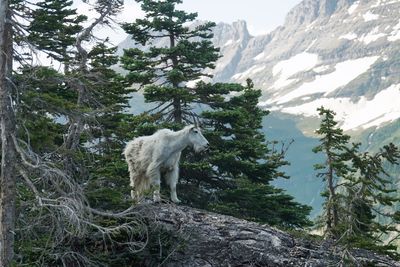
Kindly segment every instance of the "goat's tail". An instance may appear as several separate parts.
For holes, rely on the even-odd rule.
[[[144,167],[147,164],[143,162],[138,162],[139,154],[142,148],[143,141],[139,139],[134,139],[127,144],[122,154],[124,155],[126,160],[128,164],[128,168],[130,177],[131,195],[134,200],[138,202],[140,201],[142,197],[148,194],[150,189],[150,181],[147,176]]]
[[[130,141],[126,144],[126,145],[122,153],[120,154],[124,155],[126,160],[128,161],[129,153],[130,155],[131,151],[135,148],[135,139]]]
[[[150,188],[150,181],[146,176],[145,172],[133,172],[130,170],[130,179],[131,193],[132,199],[138,202],[145,196],[149,194]]]

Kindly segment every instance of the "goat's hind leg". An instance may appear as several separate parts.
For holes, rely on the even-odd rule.
[[[139,201],[138,196],[139,198],[137,190],[135,188],[135,182],[138,178],[138,174],[136,173],[131,165],[129,165],[129,171],[130,179],[131,197],[134,202],[135,202]]]
[[[147,177],[149,177],[153,188],[153,201],[156,202],[160,202],[161,200],[160,192],[161,180],[161,176],[160,171],[158,166],[154,164],[150,164],[146,172]]]

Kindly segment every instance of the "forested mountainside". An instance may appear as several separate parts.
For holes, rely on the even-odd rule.
[[[392,0],[339,1],[307,0],[300,3],[289,12],[283,25],[266,35],[250,36],[245,21],[239,21],[232,24],[219,23],[213,30],[213,44],[220,48],[221,57],[216,63],[216,68],[208,71],[214,75],[213,82],[233,82],[244,83],[247,78],[251,78],[257,88],[261,88],[263,93],[260,104],[263,108],[273,111],[271,119],[275,118],[283,123],[273,124],[278,129],[271,129],[268,120],[264,123],[264,131],[287,141],[293,138],[294,142],[288,153],[293,159],[292,166],[285,168],[294,180],[282,180],[280,184],[303,203],[311,204],[318,212],[321,200],[295,189],[304,182],[312,191],[321,189],[320,183],[313,179],[312,165],[318,162],[318,156],[311,156],[305,167],[298,155],[304,155],[305,148],[310,149],[316,141],[314,131],[318,124],[316,109],[322,105],[335,111],[341,127],[347,131],[351,131],[355,141],[372,144],[368,147],[372,149],[384,141],[399,144],[400,106],[394,99],[400,99],[400,53],[398,48],[400,43],[400,1]],[[119,45],[119,55],[126,48],[136,46],[129,37]],[[400,181],[397,169],[392,171],[395,181]],[[160,39],[154,45],[163,46],[167,40]],[[298,128],[303,133],[298,136]],[[134,105],[140,110],[140,105]]]
[[[400,217],[397,179],[387,174],[396,174],[400,158],[398,143],[397,105],[390,102],[380,105],[382,100],[396,97],[398,84],[391,78],[392,63],[382,81],[388,81],[374,95],[371,69],[380,62],[392,62],[393,57],[374,53],[338,58],[330,63],[323,60],[335,43],[322,34],[305,48],[298,38],[315,21],[323,20],[318,27],[330,26],[329,20],[340,14],[359,14],[360,25],[377,22],[384,14],[377,14],[376,8],[398,4],[392,1],[363,2],[343,1],[303,1],[290,13],[284,26],[265,36],[251,37],[243,21],[231,25],[197,21],[197,14],[178,9],[183,0],[135,0],[145,15],[117,25],[115,21],[127,3],[121,0],[88,0],[78,2],[85,8],[75,9],[77,2],[68,0],[24,1],[1,0],[0,6],[0,58],[0,170],[0,266],[112,266],[207,265],[276,266],[312,264],[318,266],[333,264],[344,266],[360,265],[397,266]],[[329,106],[316,109],[317,117],[296,111],[321,100],[367,107],[373,103],[374,109],[368,123],[360,124],[355,110],[346,105],[346,116]],[[97,35],[98,31],[110,26],[122,27],[133,41],[126,40],[119,48]],[[398,44],[397,25],[391,24],[377,38],[368,36],[368,46],[381,41]],[[348,85],[359,84],[361,77],[365,83],[365,95],[348,95]],[[261,40],[263,49],[248,57],[246,53],[256,40]],[[352,44],[356,42],[353,33],[338,40]],[[306,204],[323,203],[321,213]],[[319,86],[322,80],[328,86],[322,92]],[[286,183],[288,191],[278,188]],[[364,12],[362,7],[368,4],[369,11]],[[296,200],[292,192],[300,192]],[[294,108],[297,116],[288,112]],[[321,236],[310,235],[313,230]],[[357,37],[361,33],[352,28]]]

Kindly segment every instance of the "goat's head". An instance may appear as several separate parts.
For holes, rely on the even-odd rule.
[[[206,150],[209,148],[209,144],[207,140],[203,135],[200,128],[195,125],[191,125],[189,128],[189,132],[188,133],[189,137],[189,141],[190,143],[193,147],[196,153],[197,152],[201,152]]]

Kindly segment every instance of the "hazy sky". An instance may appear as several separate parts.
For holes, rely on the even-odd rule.
[[[191,12],[198,12],[198,19],[209,20],[216,22],[225,22],[230,23],[239,20],[246,20],[250,33],[256,35],[268,32],[283,24],[285,16],[291,8],[298,4],[302,0],[183,0],[183,4],[178,8]],[[140,6],[133,0],[125,0],[125,4],[124,11],[118,17],[119,22],[126,22],[133,21],[143,14],[140,9]],[[102,36],[109,36],[115,45],[117,44],[127,36],[116,26],[114,30],[106,29],[101,29],[96,32]],[[74,5],[78,8],[78,12],[87,14],[90,18],[96,16],[89,6],[79,1],[74,1]]]
[[[207,19],[216,22],[226,22],[230,23],[239,19],[247,21],[250,32],[254,35],[271,31],[284,22],[284,19],[289,10],[297,4],[301,2],[301,0],[183,0],[182,7],[186,10],[196,12],[198,13],[200,19]]]

